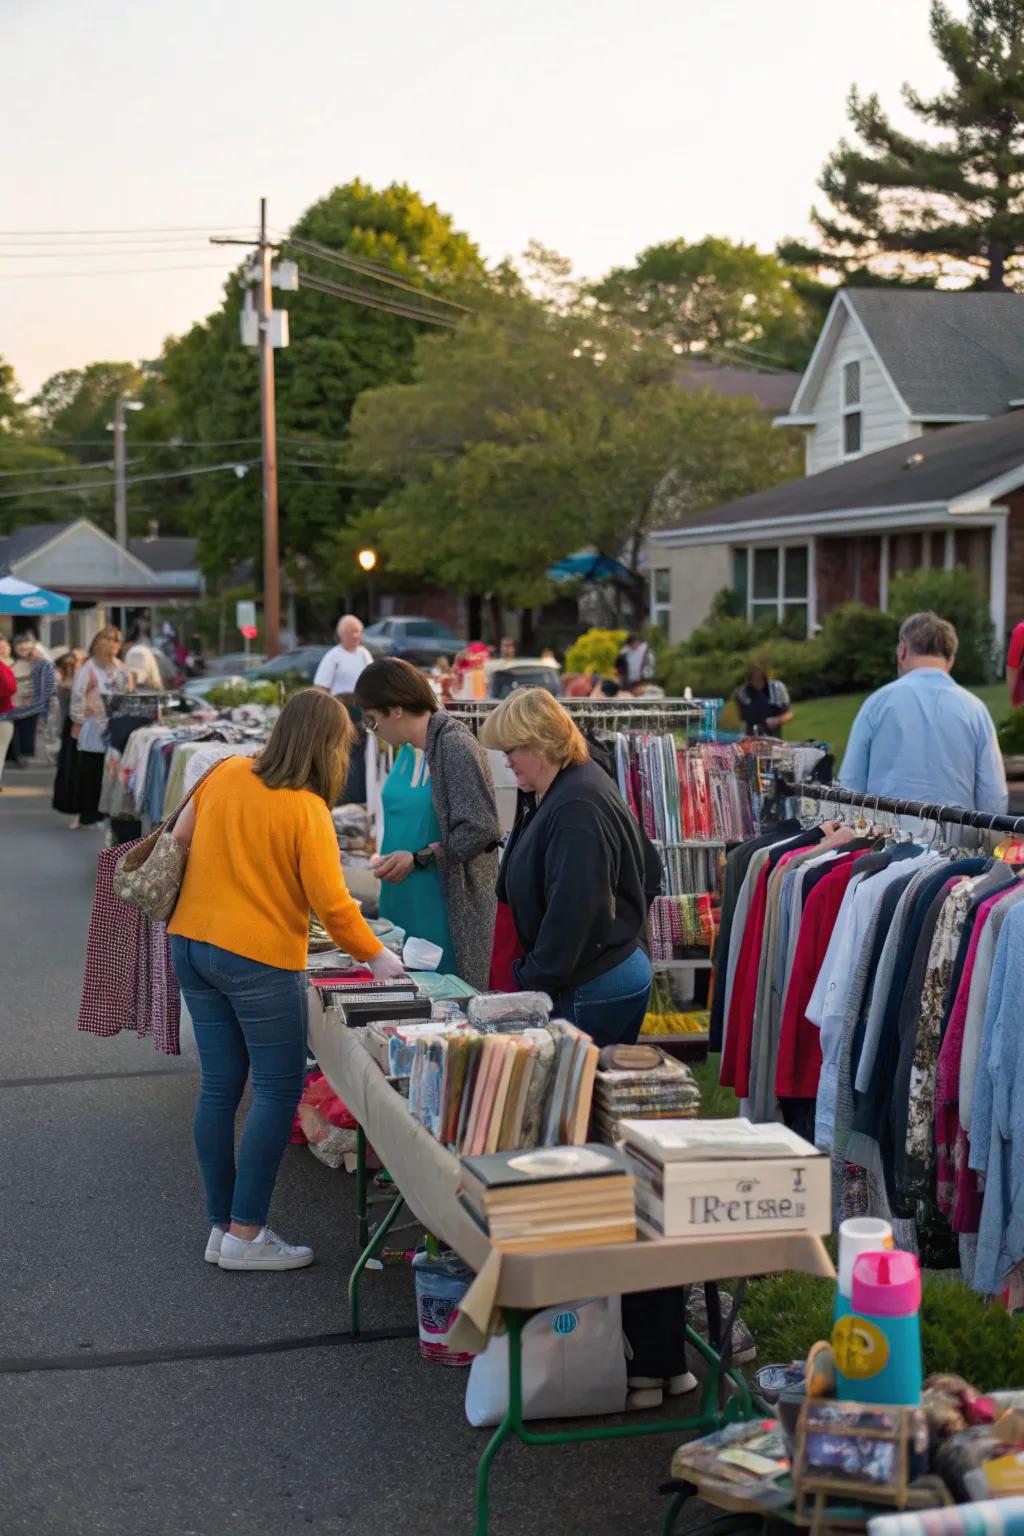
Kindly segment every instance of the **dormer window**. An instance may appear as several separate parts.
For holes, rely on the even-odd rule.
[[[858,456],[862,450],[861,375],[860,362],[855,360],[845,363],[842,372],[842,412],[843,452],[846,457]]]

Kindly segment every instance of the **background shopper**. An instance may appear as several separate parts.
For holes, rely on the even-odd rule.
[[[283,709],[265,748],[257,758],[230,758],[214,767],[179,818],[173,834],[190,848],[178,904],[168,926],[176,975],[192,1016],[203,1075],[193,1128],[211,1227],[205,1258],[227,1269],[292,1270],[312,1263],[312,1249],[288,1244],[267,1226],[272,1191],[304,1082],[306,1054],[308,926],[312,909],[340,948],[370,965],[378,979],[402,973],[401,961],[381,946],[346,889],[331,813],[346,773],[352,727],[344,706],[321,690],[307,689],[293,696]],[[235,1118],[251,1070],[253,1097],[235,1161]]]
[[[884,797],[912,799],[994,813],[1006,812],[1008,797],[1004,766],[990,713],[980,699],[954,682],[950,675],[959,643],[954,626],[929,610],[907,618],[900,628],[897,655],[898,679],[871,694],[862,705],[853,724],[838,780],[845,788]]]
[[[781,736],[783,726],[794,718],[788,691],[783,681],[770,679],[764,669],[755,663],[751,663],[747,670],[746,678],[737,691],[736,700],[745,729],[749,735]]]
[[[365,804],[367,796],[366,737],[355,702],[355,694],[359,678],[373,660],[372,653],[362,644],[363,624],[356,615],[346,614],[339,619],[336,628],[337,644],[325,653],[318,666],[314,678],[314,686],[322,689],[339,699],[350,710],[355,728],[348,776],[340,794],[340,801]]]
[[[500,869],[497,898],[508,904],[524,954],[512,967],[521,988],[546,990],[553,999],[555,1016],[574,1022],[600,1045],[635,1042],[647,1009],[653,974],[644,941],[648,903],[660,891],[661,873],[645,855],[638,829],[614,782],[590,757],[585,741],[568,712],[544,689],[526,689],[510,695],[483,724],[482,744],[504,752],[523,797]]]
[[[14,732],[14,726],[11,717],[13,702],[17,688],[17,682],[12,668],[13,652],[9,639],[5,634],[0,634],[0,792],[2,792],[4,768]]]
[[[496,904],[497,847],[501,837],[492,775],[485,753],[469,729],[442,710],[426,677],[405,660],[386,658],[374,663],[361,674],[355,694],[368,728],[399,751],[383,788],[384,830],[381,861],[373,868],[382,881],[380,914],[412,934],[438,944],[444,952],[438,970],[457,974],[479,990],[487,987]]]
[[[13,708],[9,715],[15,729],[10,751],[11,762],[18,763],[35,758],[37,733],[40,720],[45,718],[54,686],[54,668],[39,646],[35,635],[30,631],[23,631],[14,637],[14,660],[12,666],[17,685]]]
[[[76,744],[73,803],[78,818],[74,826],[88,827],[100,824],[99,802],[102,788],[106,739],[107,711],[105,701],[111,694],[134,691],[133,677],[117,658],[121,643],[121,631],[113,626],[106,626],[98,631],[90,644],[88,656],[76,674],[70,699],[71,735]]]
[[[75,677],[85,659],[84,653],[72,649],[55,662],[56,683],[48,723],[48,733],[52,729],[51,750],[54,750],[56,765],[52,804],[56,811],[74,817],[72,825],[77,825],[78,813],[76,774],[77,745],[72,736],[71,701]]]

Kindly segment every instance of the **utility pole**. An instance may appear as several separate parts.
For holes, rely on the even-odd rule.
[[[119,393],[116,398],[113,423],[114,447],[115,527],[116,542],[123,548],[127,548],[127,503],[125,425],[125,394]]]
[[[259,331],[262,457],[264,629],[265,652],[269,658],[278,655],[280,639],[280,569],[274,361],[271,330],[273,306],[272,283],[272,249],[267,239],[266,218],[266,199],[262,198],[260,204],[259,262],[260,266]]]

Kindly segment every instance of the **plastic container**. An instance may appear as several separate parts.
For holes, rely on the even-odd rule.
[[[455,1352],[449,1348],[447,1339],[462,1300],[474,1278],[473,1272],[453,1254],[433,1256],[421,1250],[413,1259],[420,1352],[424,1359],[437,1364],[453,1367],[468,1367],[475,1357],[470,1352]]]
[[[861,1253],[886,1251],[893,1249],[893,1235],[891,1225],[882,1218],[849,1218],[841,1223],[838,1236],[838,1275],[833,1322],[851,1311],[852,1281],[854,1263]]]
[[[859,1254],[853,1266],[851,1312],[837,1321],[833,1329],[832,1344],[835,1357],[837,1396],[842,1400],[893,1405],[915,1406],[920,1403],[923,1377],[920,1336],[921,1276],[917,1256],[897,1250]]]
[[[443,948],[430,941],[416,937],[408,937],[405,943],[401,957],[408,971],[435,972],[443,956]]]

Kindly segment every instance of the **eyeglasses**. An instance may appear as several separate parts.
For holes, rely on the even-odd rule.
[[[375,714],[364,713],[363,719],[366,726],[369,731],[376,733],[378,726],[378,718]]]

